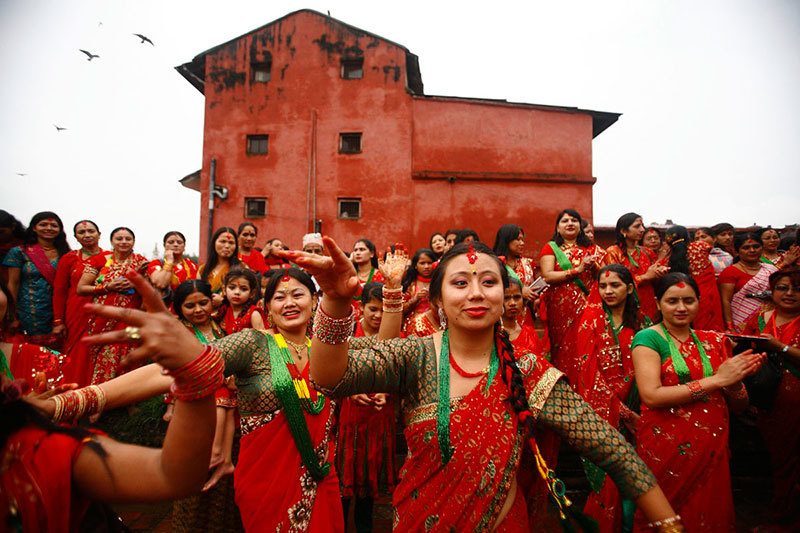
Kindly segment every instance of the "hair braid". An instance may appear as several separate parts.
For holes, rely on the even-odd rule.
[[[517,365],[514,355],[514,349],[507,332],[499,327],[499,322],[495,327],[495,339],[499,360],[502,379],[506,384],[510,394],[509,398],[511,405],[518,417],[519,423],[524,426],[526,439],[533,439],[534,429],[534,421],[527,398],[524,386],[522,374]]]

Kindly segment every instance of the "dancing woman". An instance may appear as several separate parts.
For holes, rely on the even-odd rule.
[[[590,242],[581,229],[581,218],[578,212],[567,208],[556,217],[555,231],[552,240],[542,248],[540,255],[540,266],[542,277],[550,286],[543,295],[545,303],[548,331],[553,364],[566,375],[571,384],[577,382],[579,364],[574,349],[566,345],[572,338],[572,328],[586,304],[588,295],[593,284],[597,267],[597,247]]]
[[[446,331],[424,338],[392,339],[360,350],[348,340],[352,325],[351,299],[358,282],[354,268],[332,240],[324,239],[331,258],[292,253],[293,260],[313,273],[325,295],[316,316],[317,335],[313,341],[312,375],[317,384],[337,398],[359,393],[390,392],[402,398],[409,452],[394,498],[394,527],[395,531],[444,530],[530,531],[524,497],[518,497],[517,478],[520,457],[527,444],[536,449],[531,438],[535,422],[556,431],[584,455],[609,472],[625,494],[636,500],[650,518],[672,526],[679,521],[649,473],[627,443],[561,380],[561,373],[533,354],[518,354],[516,361],[510,342],[496,325],[502,315],[504,288],[508,283],[506,269],[489,248],[479,243],[457,245],[445,254],[431,281],[431,298],[443,309],[449,326]],[[568,505],[560,496],[560,506]]]
[[[77,290],[78,295],[93,297],[94,303],[130,309],[140,309],[142,302],[140,295],[125,276],[131,270],[142,273],[146,270],[147,259],[141,255],[134,252],[135,235],[129,228],[117,227],[111,233],[112,253],[108,255],[99,254],[90,259],[78,283]],[[109,380],[124,372],[122,360],[132,348],[129,343],[122,342],[93,346],[90,350],[91,384],[97,384]],[[87,332],[93,335],[116,330],[125,330],[126,323],[103,316],[91,316],[88,321]]]
[[[733,531],[735,520],[731,487],[728,444],[729,424],[729,407],[739,411],[747,406],[748,396],[741,380],[757,371],[763,361],[763,354],[753,354],[751,349],[731,358],[731,344],[720,332],[694,331],[690,326],[698,311],[700,295],[695,280],[683,273],[671,273],[658,280],[655,290],[663,322],[637,333],[631,346],[637,386],[642,404],[636,435],[636,450],[652,470],[668,498],[682,518],[688,531]],[[645,530],[646,520],[639,514],[634,525],[637,530]]]

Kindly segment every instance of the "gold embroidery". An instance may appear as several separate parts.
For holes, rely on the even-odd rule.
[[[553,367],[547,369],[538,381],[531,392],[529,394],[528,401],[533,417],[537,419],[554,385],[564,374],[559,370]]]
[[[431,420],[435,420],[437,404],[433,403],[429,404],[405,411],[404,416],[404,422],[407,427],[413,424]],[[451,414],[459,408],[464,397],[450,398],[450,410]]]

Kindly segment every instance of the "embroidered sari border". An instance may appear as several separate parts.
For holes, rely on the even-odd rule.
[[[533,389],[528,396],[528,401],[533,417],[537,419],[556,382],[564,376],[564,373],[552,366],[546,370]]]

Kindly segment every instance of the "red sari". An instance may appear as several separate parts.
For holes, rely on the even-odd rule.
[[[790,525],[789,529],[796,530],[800,525],[800,364],[796,359],[786,356],[784,360],[784,370],[772,408],[768,411],[760,411],[759,427],[771,457],[773,480],[773,500],[771,505],[773,512],[773,519],[785,525]],[[774,311],[762,311],[749,321],[745,328],[744,334],[753,335],[770,334],[784,343],[800,349],[800,317],[776,327]]]
[[[686,531],[734,531],[735,516],[734,512],[729,463],[729,416],[727,404],[722,391],[710,392],[708,401],[697,401],[669,408],[652,409],[643,404],[637,430],[637,452],[654,474],[668,501],[681,517]],[[662,357],[661,383],[665,386],[676,386],[681,383],[670,358],[668,342],[660,334],[660,330],[649,329],[638,332],[634,339],[632,348],[641,345],[655,349]],[[708,331],[695,331],[710,360],[714,372],[731,354],[730,344],[722,334]],[[687,341],[677,347],[684,358],[690,374],[689,380],[700,380],[704,376],[699,352],[691,336]],[[650,531],[641,512],[637,510],[635,525],[636,531]]]
[[[4,358],[10,359],[10,361],[0,361],[0,370],[7,365],[11,375],[6,376],[12,379],[24,379],[36,390],[43,390],[46,385],[51,387],[65,382],[63,371],[65,356],[42,346],[28,343],[11,343],[11,354],[0,354]],[[43,372],[47,384],[39,382],[40,376]]]
[[[18,524],[25,533],[66,533],[79,530],[80,523],[89,506],[89,500],[78,494],[72,482],[72,466],[85,444],[72,436],[58,433],[48,433],[37,427],[26,427],[12,434],[0,454],[0,523],[11,528]],[[18,509],[18,521],[8,516],[11,500]]]
[[[514,353],[517,354],[533,353],[539,355],[544,355],[542,344],[536,331],[533,327],[526,323],[521,326],[521,330],[518,336],[511,341],[514,348]]]
[[[712,245],[703,241],[693,241],[687,245],[687,256],[689,263],[690,274],[697,284],[700,292],[699,311],[692,325],[697,329],[704,330],[724,331],[724,322],[720,295],[715,272],[709,256]]]
[[[260,274],[263,274],[271,268],[266,263],[263,254],[254,248],[247,254],[239,253],[239,260],[252,270]]]
[[[336,469],[339,476],[340,488],[342,498],[358,498],[375,497],[381,494],[391,494],[396,483],[396,476],[394,460],[395,452],[395,425],[396,419],[394,401],[389,397],[384,407],[379,411],[370,406],[362,406],[347,398],[340,400],[336,454]],[[353,337],[359,338],[366,336],[359,320]]]
[[[112,252],[101,250],[99,254],[83,259],[82,250],[73,250],[64,255],[59,262],[56,273],[53,296],[53,305],[54,319],[62,321],[66,328],[66,335],[62,350],[66,357],[64,372],[66,383],[77,383],[80,387],[87,386],[91,379],[91,364],[88,345],[78,341],[87,334],[89,316],[84,310],[84,304],[92,302],[92,297],[78,295],[76,291],[78,283],[91,259],[99,255],[106,257]]]
[[[633,384],[634,370],[631,357],[631,344],[635,331],[631,328],[623,326],[616,330],[609,322],[608,313],[602,303],[593,302],[587,306],[582,315],[577,335],[577,352],[583,361],[577,386],[577,390],[597,413],[618,431],[624,428],[621,419],[630,411],[627,405]],[[597,521],[601,531],[621,531],[623,515],[622,500],[616,485],[599,469],[588,463],[584,463],[592,490],[583,511]]]
[[[412,335],[422,337],[431,335],[440,329],[438,322],[434,314],[429,299],[426,297],[420,299],[404,320],[402,330],[403,337]],[[420,276],[404,295],[404,300],[408,302],[420,289],[419,284],[422,283],[425,290],[429,287],[430,279]]]
[[[180,262],[174,264],[171,272],[172,274],[169,286],[174,291],[184,281],[196,279],[198,272],[198,267],[194,262],[186,258],[181,258]],[[163,269],[163,261],[159,259],[154,259],[147,264],[147,275],[150,276],[154,273]]]
[[[92,369],[91,384],[103,383],[134,368],[128,367],[123,368],[120,362],[134,347],[129,343],[116,343],[89,347]],[[91,258],[86,268],[86,272],[92,272],[97,274],[95,285],[99,287],[105,287],[110,281],[124,276],[128,271],[133,270],[144,273],[148,262],[146,258],[133,252],[125,261],[115,261],[113,254],[106,256],[95,256]],[[132,309],[141,308],[141,296],[131,289],[123,293],[114,291],[110,292],[105,292],[94,297],[94,303]],[[121,330],[128,326],[124,322],[95,315],[91,315],[88,321],[87,333],[91,335],[117,330]]]
[[[637,246],[632,255],[616,244],[609,247],[603,260],[604,265],[616,263],[624,266],[630,271],[634,278],[636,294],[639,304],[640,312],[653,323],[656,316],[657,309],[654,288],[651,281],[641,281],[640,279],[657,260],[656,254],[648,248]]]
[[[384,283],[384,278],[380,271],[375,268],[371,268],[370,273],[368,276],[367,280],[363,281],[359,278],[358,282],[359,286],[356,291],[353,297],[353,301],[352,305],[354,309],[355,315],[354,317],[357,322],[360,319],[362,311],[361,306],[361,301],[360,301],[364,286],[368,283],[372,282],[379,283]]]
[[[525,493],[518,487],[510,510],[498,525],[497,521],[511,490],[512,482],[517,474],[524,444],[513,409],[506,400],[508,391],[500,375],[496,375],[487,390],[485,375],[466,397],[451,399],[450,434],[451,446],[458,450],[447,464],[443,464],[437,436],[436,404],[423,405],[405,412],[405,432],[409,453],[400,475],[402,481],[396,489],[393,500],[395,508],[394,531],[426,531],[443,527],[455,531],[488,531],[497,525],[496,531],[530,531]],[[538,414],[553,386],[562,374],[541,358],[528,354],[518,361],[529,396],[538,399],[531,407],[534,414]]]
[[[254,312],[258,310],[256,305],[250,305],[246,311],[237,317],[234,316],[234,311],[230,305],[225,305],[225,311],[222,325],[223,329],[227,335],[239,332],[248,328],[252,328],[252,316]]]
[[[574,349],[569,346],[570,342],[574,340],[574,327],[587,302],[587,296],[594,283],[594,268],[588,267],[573,280],[559,283],[552,283],[542,296],[545,304],[548,331],[552,361],[554,366],[565,373],[570,383],[575,383],[578,378],[580,362],[577,358]],[[585,257],[595,254],[597,248],[593,245],[589,247],[573,246],[563,249],[573,268],[579,266]],[[549,243],[541,249],[541,257],[555,255]],[[556,259],[554,266],[554,271],[559,272],[564,271]],[[579,286],[578,281],[585,287],[585,291]]]

